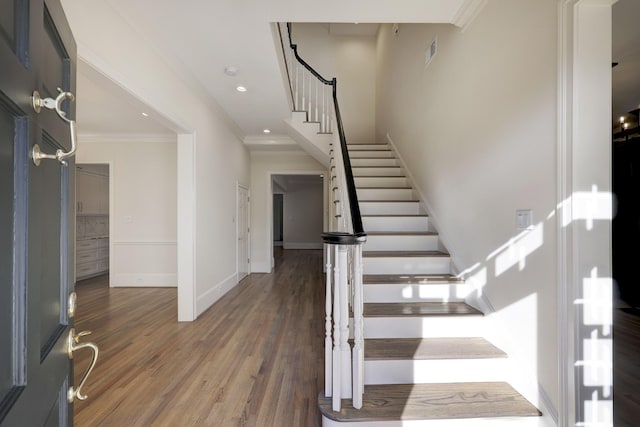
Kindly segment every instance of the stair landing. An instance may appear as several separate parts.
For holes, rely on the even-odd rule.
[[[503,382],[476,382],[468,383],[418,384],[374,385],[365,386],[363,406],[360,410],[353,408],[351,399],[343,399],[341,412],[333,412],[331,399],[320,395],[318,401],[319,407],[323,415],[332,420],[342,422],[362,422],[406,420],[457,419],[467,418],[514,417],[540,416],[540,412],[529,402],[508,384]]]

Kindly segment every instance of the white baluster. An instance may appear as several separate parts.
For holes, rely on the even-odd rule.
[[[335,284],[338,288],[335,292],[340,294],[339,301],[340,299],[340,335],[339,339],[340,343],[340,355],[341,369],[340,377],[342,386],[340,395],[344,398],[349,398],[352,396],[351,381],[351,349],[348,341],[349,337],[348,323],[349,323],[348,299],[347,270],[347,254],[348,248],[343,245],[339,245],[338,252],[338,257],[336,263],[339,267],[339,279]]]
[[[325,310],[325,397],[332,397],[332,381],[333,377],[332,362],[332,339],[331,332],[332,324],[331,320],[332,304],[332,288],[331,277],[332,269],[331,256],[332,254],[331,245],[325,245],[327,262],[326,265],[326,287]]]
[[[354,276],[355,280],[354,285],[354,303],[353,307],[354,319],[354,339],[353,362],[353,406],[357,409],[361,409],[363,403],[364,383],[364,376],[363,372],[364,362],[363,299],[362,268],[362,245],[354,245]]]
[[[341,408],[342,389],[341,366],[342,368],[340,345],[340,327],[341,317],[339,284],[340,272],[340,266],[338,254],[338,245],[334,246],[334,292],[333,319],[334,323],[333,334],[334,339],[332,357],[333,373],[332,386],[333,384],[332,401],[332,409],[339,412]]]
[[[315,90],[315,98],[314,102],[315,110],[315,121],[319,123],[318,104],[319,104],[318,99],[318,87],[320,83],[319,80],[316,79]]]

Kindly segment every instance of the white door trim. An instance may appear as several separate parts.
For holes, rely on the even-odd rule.
[[[611,6],[618,0],[558,0],[558,79],[557,220],[558,323],[559,379],[558,426],[567,427],[590,421],[601,426],[612,425],[612,393],[607,377],[612,371],[612,365],[598,372],[603,375],[595,385],[592,377],[587,381],[586,370],[595,368],[585,359],[584,340],[594,339],[592,345],[604,345],[598,362],[602,363],[611,356],[607,341],[611,344],[610,325],[585,321],[585,314],[590,303],[585,297],[584,288],[595,283],[600,290],[611,286],[611,218],[606,215],[589,220],[584,214],[583,196],[593,194],[593,204],[602,203],[604,212],[611,204]],[[599,411],[599,420],[587,420],[591,415]],[[590,279],[594,272],[598,280]],[[584,411],[588,404],[591,410]]]
[[[240,217],[239,213],[240,209],[240,189],[247,190],[247,211],[246,226],[249,231],[247,233],[247,275],[251,274],[251,267],[250,260],[251,248],[250,243],[251,239],[250,234],[250,214],[251,210],[250,203],[250,189],[246,186],[236,182],[236,283],[243,279],[240,276],[240,259],[238,252],[239,247],[238,243],[240,235]]]

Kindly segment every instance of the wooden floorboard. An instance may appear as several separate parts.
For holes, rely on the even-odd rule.
[[[435,338],[369,339],[365,339],[365,360],[415,360],[470,359],[503,358],[508,355],[481,337],[447,338]]]
[[[539,411],[511,387],[507,383],[492,383],[415,384],[385,385],[366,386],[363,407],[359,410],[352,409],[351,399],[343,399],[342,410],[338,412],[331,411],[331,398],[319,397],[319,404],[322,412],[328,417],[337,421],[411,420],[455,418],[480,418],[500,416],[540,416]]]
[[[457,315],[482,315],[482,313],[474,308],[463,302],[418,302],[414,303],[368,303],[364,304],[364,317],[395,317],[414,316]]]
[[[318,393],[323,389],[324,289],[321,251],[279,251],[274,274],[251,274],[193,323],[177,323],[176,288],[109,288],[105,276],[78,283],[77,331],[92,330],[93,334],[84,338],[93,340],[101,349],[98,363],[83,391],[90,395],[87,401],[75,403],[75,426],[320,426],[320,415],[316,405]],[[90,356],[80,352],[75,358],[75,380],[77,384]]]

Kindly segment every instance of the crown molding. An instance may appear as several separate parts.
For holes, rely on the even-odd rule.
[[[85,143],[177,143],[177,135],[159,134],[82,134],[82,133],[78,135],[78,140],[80,144]]]
[[[488,1],[486,0],[466,0],[455,15],[451,23],[460,28],[462,32],[465,32],[471,24],[480,13]]]

